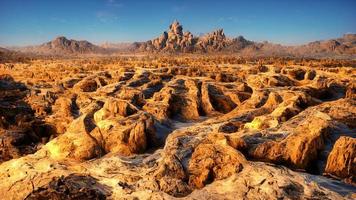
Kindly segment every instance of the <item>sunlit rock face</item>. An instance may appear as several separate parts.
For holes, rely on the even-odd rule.
[[[188,31],[184,32],[183,27],[178,21],[174,21],[169,27],[169,30],[164,32],[161,36],[152,40],[142,43],[136,43],[137,49],[142,51],[165,52],[181,52],[185,53],[190,52],[217,52],[223,50],[229,46],[232,46],[229,48],[240,48],[240,49],[252,44],[252,42],[247,41],[241,36],[235,39],[230,39],[225,36],[223,29],[219,29],[205,35],[201,37],[195,37],[192,33]]]
[[[87,58],[48,60],[34,60],[28,63],[14,63],[12,67],[0,63],[0,195],[2,199],[230,199],[355,199],[355,173],[356,101],[354,97],[355,69],[347,66],[339,67],[340,61],[327,61],[328,67],[323,67],[323,61],[315,61],[320,67],[297,65],[291,66],[272,60],[276,64],[265,65],[231,56],[204,56],[200,57],[180,56],[174,57],[159,56],[153,57]],[[163,49],[188,49],[199,43],[202,51],[223,48],[230,42],[221,29],[197,40],[189,33],[185,32],[179,22],[174,22],[167,33],[152,42],[150,48]],[[246,42],[243,38],[238,38],[241,43]],[[334,62],[337,67],[329,67]]]
[[[273,43],[267,41],[261,42],[247,40],[242,36],[231,38],[226,36],[223,29],[218,29],[202,35],[194,35],[188,31],[184,31],[182,26],[178,21],[174,21],[169,25],[168,30],[163,32],[160,36],[145,42],[136,42],[126,49],[133,52],[158,53],[168,53],[172,54],[179,53],[221,53],[230,54],[232,53],[247,57],[289,57],[326,58],[336,58],[355,59],[356,51],[355,45],[356,38],[356,34],[347,34],[342,37],[328,40],[311,42],[307,44],[294,46],[285,46]],[[312,73],[307,76],[313,77]]]
[[[348,182],[355,185],[356,183],[356,176],[355,178],[356,170],[356,152],[355,154],[356,146],[356,138],[341,136],[336,142],[328,158],[327,163],[325,170],[325,173],[331,174],[336,176],[340,178],[343,178]]]

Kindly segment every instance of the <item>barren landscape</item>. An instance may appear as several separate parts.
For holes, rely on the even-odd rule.
[[[183,197],[189,199],[355,199],[356,152],[355,125],[356,116],[355,87],[355,62],[311,60],[302,62],[293,60],[281,61],[270,59],[251,61],[231,56],[192,56],[125,56],[112,58],[41,59],[20,63],[1,63],[1,99],[0,104],[1,122],[0,193],[5,194],[2,199],[171,199]]]
[[[1,0],[0,8],[0,200],[157,200],[180,199],[193,200],[355,200],[356,194],[356,2],[351,0],[325,1],[189,1],[183,0],[155,1],[99,0],[87,1]],[[176,17],[188,24],[183,27]]]

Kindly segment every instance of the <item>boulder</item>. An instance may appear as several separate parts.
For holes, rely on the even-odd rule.
[[[138,153],[142,153],[149,148],[154,147],[158,145],[158,137],[156,134],[155,122],[153,117],[147,113],[141,112],[138,113],[125,118],[119,117],[109,117],[105,119],[96,121],[97,127],[92,133],[93,137],[98,141],[106,152],[116,152],[122,155],[130,155]]]
[[[192,187],[201,188],[215,180],[218,180],[226,178],[234,174],[239,172],[243,169],[243,165],[246,161],[245,157],[239,152],[233,148],[227,145],[213,144],[206,144],[202,143],[196,147],[189,162],[189,166],[188,168],[190,176],[189,177],[189,183]]]
[[[253,148],[249,148],[249,155],[255,159],[267,161],[272,162],[279,164],[284,164],[291,167],[301,169],[310,169],[311,165],[318,159],[318,155],[320,151],[324,149],[325,139],[329,133],[330,119],[331,119],[328,115],[320,113],[320,116],[310,116],[310,119],[306,120],[295,128],[293,132],[283,139],[279,141],[272,140],[268,140],[259,144]]]
[[[356,184],[356,138],[347,137],[345,136],[341,136],[336,142],[332,150],[329,155],[327,160],[327,164],[325,168],[325,173],[328,174],[344,179],[348,182],[355,184]]]
[[[45,149],[50,153],[50,157],[57,160],[67,159],[71,159],[79,161],[87,160],[101,155],[104,153],[101,146],[96,139],[90,134],[95,127],[93,116],[89,114],[84,114],[73,121],[70,125],[66,132],[58,137],[49,142],[45,145]]]

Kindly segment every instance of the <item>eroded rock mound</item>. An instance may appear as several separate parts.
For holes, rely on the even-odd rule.
[[[85,114],[72,122],[66,132],[60,136],[51,141],[45,145],[46,149],[50,152],[50,157],[56,159],[67,159],[67,158],[81,161],[90,159],[98,156],[104,153],[98,141],[90,134],[95,127],[94,121],[92,115]]]
[[[338,139],[334,145],[334,146],[328,157],[327,164],[325,169],[325,173],[331,174],[343,179],[346,179],[346,181],[356,184],[356,138],[346,137],[343,136]]]
[[[190,174],[189,181],[190,185],[197,188],[201,188],[215,180],[223,179],[241,171],[243,167],[243,165],[246,161],[243,155],[239,152],[229,146],[223,146],[216,144],[204,144],[204,143],[197,146],[192,155],[192,157],[189,163],[189,167],[188,169]]]
[[[114,58],[81,59],[33,63],[17,64],[5,71],[14,75],[0,77],[0,153],[1,157],[0,172],[0,194],[8,194],[4,199],[199,199],[302,199],[354,199],[355,160],[354,149],[356,105],[353,94],[354,69],[346,67],[329,68],[301,66],[284,66],[283,62],[275,65],[237,62],[233,65],[230,57],[220,59],[179,57],[173,60],[169,57],[122,57]],[[199,40],[207,51],[229,47],[231,41],[224,36],[223,31],[216,32],[196,41],[190,33],[184,33],[179,23],[174,23],[168,32],[151,44],[153,48],[174,50],[194,48]],[[242,46],[249,45],[242,37],[238,39]]]
[[[155,122],[153,117],[145,113],[138,113],[127,118],[119,119],[111,118],[97,122],[98,128],[94,130],[93,134],[96,139],[101,143],[106,152],[118,152],[123,155],[130,155],[136,153],[142,153],[150,147],[154,147],[158,145],[158,136],[156,135],[156,131]]]

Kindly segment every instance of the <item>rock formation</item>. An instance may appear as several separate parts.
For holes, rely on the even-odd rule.
[[[155,39],[142,43],[136,43],[136,47],[141,51],[167,52],[181,52],[186,53],[191,52],[214,52],[221,51],[225,49],[229,46],[233,46],[234,49],[240,48],[241,49],[253,43],[248,41],[241,36],[232,40],[226,37],[222,28],[207,34],[201,37],[194,37],[193,34],[188,31],[183,33],[183,28],[178,21],[174,21],[169,27],[168,32],[164,32],[161,36]]]
[[[174,21],[169,27],[169,28],[168,32],[164,32],[161,36],[157,38],[141,44],[138,44],[138,48],[144,51],[165,51],[174,52],[178,51],[183,52],[191,52],[194,48],[195,40],[196,40],[190,32],[183,32],[183,28],[178,21]]]
[[[250,63],[242,62],[234,57],[221,58],[180,56],[174,57],[153,57],[136,57],[35,60],[27,63],[13,63],[12,67],[0,65],[0,187],[1,199],[231,199],[355,199],[355,143],[356,101],[354,97],[355,67],[339,67],[339,60],[335,66],[323,67],[321,60],[317,66]],[[151,44],[150,48],[175,50],[181,48],[196,47],[189,43],[191,37],[183,32],[182,28],[177,21],[170,28],[169,32]],[[227,47],[232,41],[226,38],[221,30],[194,41],[205,51],[212,51]],[[242,48],[250,42],[238,37],[236,48]]]
[[[343,136],[338,139],[334,145],[334,147],[329,155],[327,162],[326,168],[325,169],[325,173],[331,174],[343,179],[348,179],[345,181],[347,181],[353,184],[356,184],[356,153],[355,154],[356,146],[356,140],[355,138],[347,137]]]
[[[265,42],[255,42],[247,40],[241,36],[234,38],[229,38],[225,36],[223,29],[219,29],[199,37],[195,37],[191,32],[183,32],[183,27],[178,21],[174,21],[169,27],[168,32],[164,32],[161,36],[152,40],[145,42],[137,42],[133,44],[133,50],[144,52],[154,52],[185,53],[203,52],[208,53],[214,52],[235,53],[245,56],[283,56],[306,57],[322,57],[339,56],[354,57],[356,53],[355,41],[356,39],[355,34],[346,34],[341,38],[333,39],[329,40],[312,42],[304,45],[296,46],[286,46]]]

